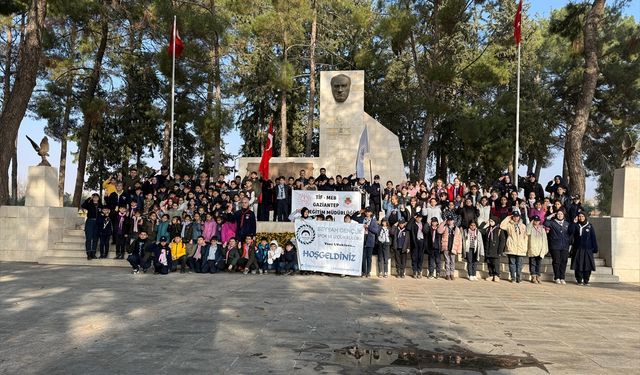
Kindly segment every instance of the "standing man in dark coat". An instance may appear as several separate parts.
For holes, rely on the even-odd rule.
[[[237,225],[237,229],[236,234],[240,241],[240,242],[244,242],[246,236],[255,236],[257,226],[255,213],[250,209],[249,199],[245,197],[241,202],[241,209],[235,212],[234,217]]]
[[[374,218],[378,219],[380,212],[382,208],[382,189],[380,183],[380,176],[375,174],[373,183],[368,186],[369,200],[369,204],[374,214]]]
[[[438,217],[432,217],[430,221],[430,226],[428,229],[426,239],[427,237],[426,249],[428,260],[428,269],[429,273],[428,278],[433,279],[437,279],[441,273],[442,269],[442,257],[440,249],[441,245],[441,234],[437,232],[439,221]]]
[[[290,212],[289,207],[289,203],[291,199],[291,187],[285,184],[285,176],[280,176],[276,185],[274,194],[275,196],[275,214],[274,221],[277,221],[281,222],[288,221],[288,216]]]

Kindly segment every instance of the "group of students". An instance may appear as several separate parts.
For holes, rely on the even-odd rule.
[[[518,190],[506,173],[485,189],[472,182],[466,184],[455,178],[449,184],[438,178],[429,186],[425,181],[407,182],[397,185],[390,181],[382,188],[379,175],[371,181],[350,177],[327,177],[324,167],[316,178],[301,170],[298,178],[280,176],[273,181],[262,179],[254,172],[243,178],[238,176],[227,182],[222,174],[215,180],[203,172],[196,176],[170,176],[165,166],[159,173],[141,179],[133,167],[127,176],[115,175],[104,181],[104,198],[95,193],[81,205],[88,212],[85,227],[87,259],[95,259],[99,247],[100,258],[107,258],[110,244],[115,244],[116,258],[123,260],[126,252],[134,272],[147,271],[152,265],[157,273],[167,273],[171,270],[206,272],[226,271],[293,273],[297,271],[296,240],[291,238],[283,248],[263,237],[256,245],[256,220],[309,220],[308,211],[289,214],[291,191],[296,189],[315,190],[356,191],[362,194],[362,209],[344,220],[364,224],[362,276],[370,277],[373,250],[378,250],[379,277],[390,277],[389,263],[392,256],[395,262],[397,277],[406,277],[405,268],[410,258],[413,278],[421,278],[425,259],[429,278],[455,279],[455,260],[460,257],[466,260],[469,280],[477,280],[477,263],[486,260],[491,280],[500,281],[500,256],[508,256],[510,280],[517,283],[522,281],[522,265],[528,257],[532,283],[539,283],[542,260],[549,253],[553,260],[554,282],[565,284],[565,270],[570,255],[578,284],[588,285],[595,263],[594,254],[598,249],[594,229],[581,205],[579,196],[569,194],[569,188],[558,175],[543,189],[532,173],[520,179]],[[314,219],[329,219],[320,215]]]

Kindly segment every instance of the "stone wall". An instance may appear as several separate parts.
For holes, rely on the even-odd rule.
[[[54,244],[61,241],[65,229],[73,229],[84,221],[79,217],[77,208],[51,207],[0,206],[0,261],[12,261],[35,262]]]

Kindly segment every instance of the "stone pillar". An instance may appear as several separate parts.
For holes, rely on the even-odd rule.
[[[30,166],[28,172],[28,180],[25,198],[25,206],[30,207],[61,207],[58,197],[58,171],[55,167],[47,166]]]
[[[613,274],[618,276],[622,282],[640,282],[640,198],[638,194],[640,186],[640,168],[633,166],[628,166],[616,170],[614,176],[611,217],[611,242]]]

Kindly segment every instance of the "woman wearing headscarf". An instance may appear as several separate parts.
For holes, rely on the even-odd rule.
[[[598,246],[595,231],[592,225],[588,220],[585,212],[581,211],[570,227],[570,233],[573,238],[573,243],[571,269],[575,271],[576,280],[578,285],[589,286],[591,272],[596,270],[595,264],[594,253],[598,253]]]

